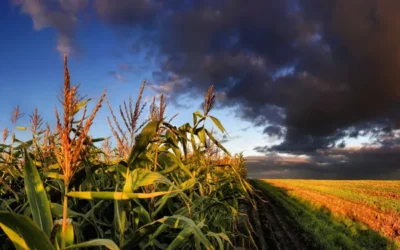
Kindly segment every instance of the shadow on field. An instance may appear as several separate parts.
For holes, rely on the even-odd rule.
[[[373,249],[397,249],[394,244],[376,232],[365,226],[346,218],[332,215],[330,211],[324,208],[318,207],[306,201],[301,201],[289,196],[288,191],[271,185],[262,181],[251,180],[250,182],[257,191],[259,197],[257,200],[257,211],[261,226],[262,231],[257,234],[262,235],[265,241],[267,249],[280,249],[284,250],[295,249]]]

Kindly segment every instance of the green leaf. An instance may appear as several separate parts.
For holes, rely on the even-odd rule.
[[[78,113],[91,99],[92,98],[88,98],[88,99],[82,101],[78,103],[74,112],[74,115]]]
[[[55,172],[47,172],[42,174],[47,178],[57,179],[64,180],[64,176],[61,174],[59,174]]]
[[[102,138],[96,138],[91,140],[92,143],[100,142],[105,140],[108,139],[104,137]]]
[[[143,152],[144,152],[147,147],[151,142],[156,135],[160,125],[160,121],[151,121],[146,125],[136,139],[134,147],[133,147],[128,160],[128,164],[130,165],[134,165],[139,155]]]
[[[106,239],[94,239],[96,240],[92,240],[85,242],[73,245],[70,246],[65,248],[66,249],[83,248],[99,246],[103,246],[111,250],[119,250],[119,248],[112,240]]]
[[[52,215],[50,208],[50,204],[47,197],[46,191],[44,187],[36,166],[33,164],[32,160],[26,150],[24,148],[24,184],[29,204],[31,209],[34,222],[49,236],[53,227]]]
[[[157,172],[153,172],[149,170],[145,169],[136,169],[132,172],[131,181],[132,185],[132,189],[131,192],[135,190],[140,187],[152,184],[162,183],[166,184],[171,185],[171,183],[166,177],[161,174]],[[127,177],[127,182],[129,181]]]
[[[230,155],[230,153],[218,142],[210,132],[206,129],[205,130],[205,131],[208,136],[214,143],[214,144],[224,151],[227,155]]]
[[[206,136],[204,128],[200,128],[197,132],[196,130],[197,134],[198,138],[199,138],[201,143],[203,143],[204,146],[207,147]]]
[[[195,126],[200,122],[203,120],[204,120],[204,116],[202,115],[200,111],[197,111],[193,113],[193,118],[194,126]],[[200,117],[201,119],[199,122],[197,119],[197,117]]]
[[[44,232],[26,216],[20,215],[14,213],[6,212],[0,212],[0,227],[7,235],[17,249],[25,249],[48,250],[54,250],[54,248],[51,244],[48,238]]]
[[[207,235],[208,236],[214,237],[217,241],[219,245],[219,249],[224,249],[222,240],[226,241],[227,242],[233,247],[234,247],[228,236],[224,233],[220,233],[208,232]]]
[[[181,228],[185,229],[189,228],[194,231],[193,232],[194,237],[198,240],[204,245],[206,249],[215,249],[211,243],[203,233],[199,227],[194,223],[194,221],[186,217],[178,215],[172,215],[174,216],[165,217],[157,221],[166,225],[171,228]]]
[[[29,147],[30,146],[33,144],[33,141],[31,140],[24,142],[17,139],[14,140],[19,143],[21,144],[19,145],[13,149],[18,150]]]
[[[221,123],[216,117],[210,116],[209,116],[212,120],[214,123],[222,133],[225,133],[226,131],[222,124]]]
[[[142,205],[141,205],[137,206],[137,207],[133,209],[133,212],[137,213],[139,216],[140,220],[143,224],[147,224],[151,222],[150,216],[147,210],[144,209]]]
[[[63,205],[56,203],[51,203],[50,206],[52,215],[55,217],[61,218],[63,215]],[[84,217],[84,214],[81,214],[69,209],[68,208],[67,213],[69,218],[80,217]]]
[[[121,249],[124,250],[136,249],[136,248],[141,241],[149,234],[152,233],[152,235],[157,228],[157,221],[155,221],[143,226],[137,230],[135,232],[131,237],[128,242],[123,245]]]
[[[22,126],[16,126],[15,129],[23,131],[27,130],[27,128]]]
[[[80,199],[85,199],[90,200],[94,199],[107,200],[119,200],[140,199],[145,199],[152,198],[164,195],[175,192],[179,191],[178,190],[174,190],[172,191],[157,192],[147,193],[136,193],[114,192],[71,192],[67,193],[67,196]]]
[[[172,250],[177,249],[181,247],[182,247],[183,243],[188,240],[188,239],[193,233],[193,232],[192,228],[184,228],[171,243],[168,247],[167,250]]]
[[[57,163],[51,165],[47,168],[54,170],[60,169],[60,165]]]

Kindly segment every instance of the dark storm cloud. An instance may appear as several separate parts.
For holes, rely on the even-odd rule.
[[[306,1],[295,4],[291,1],[238,1],[196,2],[192,8],[174,12],[166,23],[161,34],[161,52],[168,57],[163,64],[163,72],[172,72],[191,79],[190,88],[204,91],[209,84],[214,84],[217,90],[225,94],[227,105],[240,103],[243,111],[242,117],[261,125],[283,126],[287,128],[286,140],[272,150],[292,151],[311,151],[321,148],[327,148],[345,135],[344,130],[350,127],[356,128],[366,122],[375,123],[372,127],[381,126],[391,123],[396,116],[395,110],[398,106],[400,85],[399,57],[400,47],[400,19],[397,14],[400,10],[400,3],[396,1],[326,1],[322,4],[318,1]],[[289,74],[282,74],[285,68],[290,70],[286,70]]]
[[[182,95],[202,95],[212,83],[217,91],[220,105],[236,108],[239,117],[264,128],[264,134],[284,139],[281,144],[273,146],[260,146],[255,149],[262,153],[279,152],[314,155],[317,151],[344,147],[343,138],[371,134],[379,135],[385,129],[389,134],[394,128],[394,122],[399,119],[400,81],[400,1],[396,0],[326,0],[203,0],[181,1],[133,0],[128,1],[94,0],[90,6],[94,8],[98,18],[116,29],[129,27],[141,29],[141,39],[133,41],[133,49],[137,52],[149,47],[149,56],[156,57],[160,64],[150,87],[157,92],[166,94],[171,101],[176,103]],[[56,27],[61,37],[73,37],[73,21],[79,8],[69,10],[59,7],[56,13],[68,14],[65,24],[67,28],[54,21],[50,1],[42,1],[38,12],[32,6],[38,1],[28,0],[16,0],[22,7],[22,11],[31,15],[35,23]],[[398,141],[393,135],[391,140],[384,139],[379,145],[397,145]],[[355,157],[349,157],[350,161],[361,162]],[[390,166],[392,157],[387,157]],[[338,167],[338,172],[347,169]],[[77,4],[83,0],[74,0]]]
[[[226,143],[234,140],[240,138],[240,136],[239,135],[235,135],[231,136],[224,134],[220,140],[218,141],[223,144],[225,144]]]
[[[398,164],[400,160],[400,148],[376,148],[360,148],[347,150],[343,149],[334,151],[326,151],[314,153],[306,158],[297,156],[279,156],[272,154],[265,156],[252,156],[246,158],[246,164],[249,178],[301,178],[324,179],[400,179],[400,168]]]
[[[142,25],[143,23],[151,21],[162,6],[161,1],[145,0],[94,0],[94,7],[98,14],[100,19],[108,23],[115,25],[126,25],[124,26]]]
[[[277,126],[267,126],[263,131],[263,133],[271,137],[273,137],[282,138],[284,135],[284,131],[283,127]]]

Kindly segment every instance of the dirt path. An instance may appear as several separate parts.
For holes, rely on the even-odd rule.
[[[264,200],[257,199],[258,215],[261,223],[261,227],[265,241],[267,245],[268,249],[284,250],[307,249],[314,249],[307,240],[306,233],[297,226],[293,221],[293,219],[286,215],[284,208],[265,191],[260,190],[259,194]]]

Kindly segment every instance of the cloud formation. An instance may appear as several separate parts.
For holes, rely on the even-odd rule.
[[[307,156],[279,155],[273,154],[266,156],[251,156],[246,158],[246,164],[249,178],[286,178],[317,179],[400,179],[400,168],[398,164],[400,160],[400,148],[362,147],[360,148],[351,148],[338,150],[317,152]]]
[[[33,23],[34,30],[41,30],[47,28],[54,28],[57,32],[57,42],[56,50],[62,54],[75,54],[78,48],[75,41],[75,30],[78,23],[78,13],[85,9],[88,4],[88,0],[71,0],[67,1],[37,0],[12,0],[12,5],[19,7],[23,14],[31,16]]]
[[[116,80],[122,83],[124,83],[128,82],[128,79],[126,77],[115,71],[109,71],[108,74],[114,78]]]
[[[150,86],[155,91],[166,94],[174,102],[182,95],[204,93],[212,83],[218,92],[221,106],[237,107],[238,116],[262,128],[265,135],[279,139],[282,143],[272,146],[259,146],[255,150],[268,154],[275,152],[299,155],[306,154],[313,158],[312,162],[296,163],[296,166],[307,166],[316,171],[322,168],[314,161],[321,150],[325,152],[338,148],[345,148],[344,138],[370,134],[380,137],[385,133],[386,139],[380,142],[377,151],[361,150],[358,154],[342,153],[348,160],[348,164],[332,161],[329,166],[337,165],[336,171],[361,168],[361,154],[372,163],[378,164],[373,157],[381,158],[385,155],[389,172],[397,153],[398,138],[393,132],[399,119],[400,83],[400,0],[351,0],[347,1],[329,0],[213,0],[180,2],[155,0],[128,0],[124,1],[96,0],[89,3],[83,0],[57,1],[13,0],[22,12],[31,16],[36,30],[51,26],[58,31],[58,51],[63,52],[75,50],[74,33],[79,13],[89,6],[94,10],[98,19],[115,29],[124,28],[140,29],[142,33],[141,40],[132,41],[133,47],[151,47],[152,55],[160,61],[159,69],[153,72],[154,80]],[[124,80],[117,72],[112,72],[115,79]],[[126,64],[122,70],[130,68]],[[330,168],[325,168],[328,174]]]

